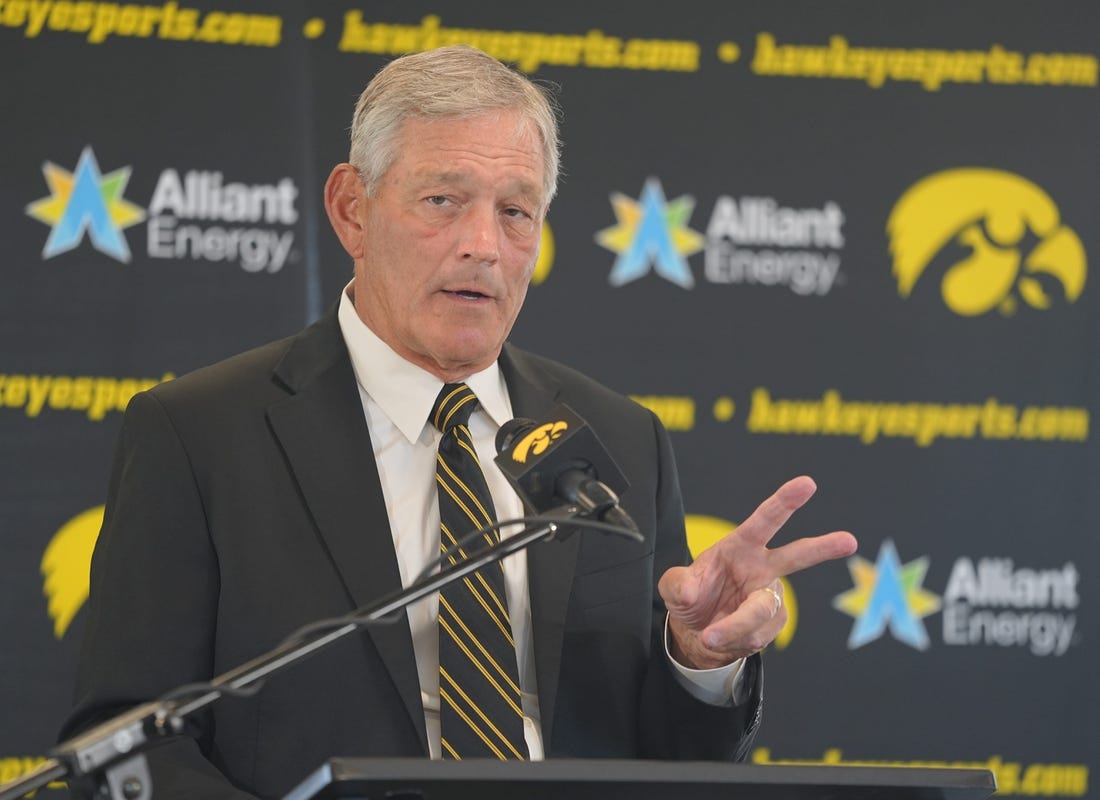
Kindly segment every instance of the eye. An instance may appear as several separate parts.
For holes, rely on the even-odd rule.
[[[531,219],[531,215],[521,208],[517,207],[506,207],[503,211],[504,215],[516,221]]]
[[[429,195],[425,198],[423,198],[427,204],[433,208],[447,208],[455,205],[458,201],[451,195]]]
[[[516,235],[527,237],[531,236],[537,229],[535,218],[529,213],[522,208],[516,207],[505,207],[501,212],[505,219],[507,224],[512,232]]]

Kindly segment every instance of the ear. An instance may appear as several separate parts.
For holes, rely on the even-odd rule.
[[[356,169],[348,163],[342,163],[335,167],[326,181],[324,192],[324,205],[331,224],[344,248],[353,259],[361,257],[363,250],[363,228],[361,211],[366,200],[365,188]]]

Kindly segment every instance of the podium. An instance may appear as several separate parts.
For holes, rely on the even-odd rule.
[[[695,762],[669,762],[606,760],[552,760],[536,762],[469,761],[465,762],[400,759],[333,758],[286,795],[287,800],[567,800],[809,800],[984,800],[996,790],[993,774],[987,770],[890,767],[775,766]]]

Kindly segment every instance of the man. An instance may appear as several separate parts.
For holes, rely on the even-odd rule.
[[[771,536],[814,490],[807,477],[787,483],[734,533],[688,566],[679,489],[667,436],[653,414],[573,371],[504,344],[525,296],[559,166],[555,113],[535,85],[478,51],[458,46],[398,59],[376,75],[357,103],[349,164],[336,166],[325,185],[325,206],[335,232],[354,262],[354,275],[335,311],[295,337],[222,362],[135,397],[125,417],[96,557],[71,730],[184,683],[204,680],[259,654],[305,622],[343,614],[411,581],[439,551],[443,500],[437,500],[437,463],[443,464],[443,434],[427,421],[438,398],[473,389],[467,452],[488,466],[496,430],[512,416],[538,417],[561,401],[569,404],[596,430],[631,482],[623,506],[641,528],[643,544],[593,534],[538,546],[505,562],[499,608],[510,621],[522,732],[513,752],[522,757],[734,758],[744,756],[758,723],[762,695],[758,652],[776,636],[786,619],[777,577],[854,551],[854,539],[843,531],[766,550]],[[445,646],[439,596],[418,603],[397,623],[373,627],[271,681],[253,700],[224,699],[202,721],[196,738],[174,741],[149,755],[157,797],[277,797],[330,755],[460,757],[443,731],[456,691],[443,683]],[[519,516],[521,505],[494,466],[483,470],[497,519]]]

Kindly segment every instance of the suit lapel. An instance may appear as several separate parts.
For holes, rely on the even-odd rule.
[[[528,549],[528,570],[536,675],[544,748],[549,755],[559,679],[565,621],[579,546],[579,536],[575,534],[564,541],[543,542]],[[541,418],[556,404],[561,388],[534,366],[524,352],[506,345],[500,363],[508,388],[513,411],[517,417]]]
[[[274,373],[294,393],[268,408],[269,422],[286,455],[306,503],[338,573],[355,606],[360,607],[402,587],[380,481],[352,367],[334,313],[329,313],[319,322],[299,335]],[[376,625],[366,629],[408,711],[427,754],[425,723],[410,632],[407,623]]]

